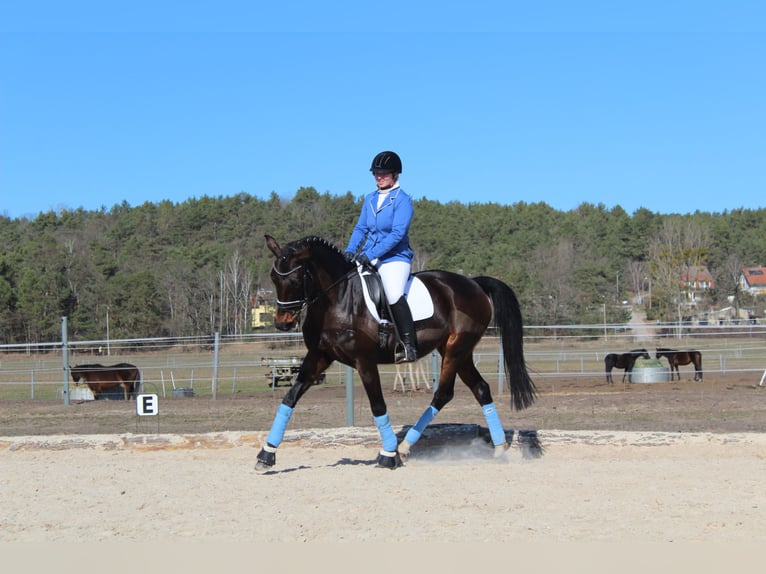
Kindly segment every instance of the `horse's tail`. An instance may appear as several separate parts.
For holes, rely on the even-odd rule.
[[[486,276],[474,277],[474,280],[490,298],[494,308],[494,323],[500,330],[502,350],[504,359],[505,371],[509,379],[509,385],[512,397],[512,406],[517,410],[522,410],[532,405],[535,401],[537,392],[534,384],[527,371],[523,351],[523,322],[519,304],[516,295],[510,286],[495,278]]]
[[[142,389],[141,388],[143,384],[143,378],[142,371],[136,367],[136,376],[134,379],[132,387],[132,394],[134,398],[138,396]]]
[[[128,398],[135,398],[138,396],[143,380],[141,371],[137,366],[127,364],[124,371],[125,375],[125,382],[128,386]]]

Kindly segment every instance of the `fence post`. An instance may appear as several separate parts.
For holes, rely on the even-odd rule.
[[[68,354],[67,323],[67,316],[61,317],[62,333],[62,362],[64,377],[64,383],[63,396],[65,406],[70,404],[69,373]]]
[[[354,401],[353,378],[353,371],[352,367],[348,366],[346,368],[346,420],[347,426],[351,427],[354,426]]]
[[[214,363],[213,368],[212,391],[213,399],[216,399],[217,395],[217,380],[218,376],[219,356],[219,334],[218,332],[215,333],[214,348]]]
[[[438,388],[439,377],[440,371],[438,361],[438,353],[434,350],[431,355],[432,359],[432,382],[433,392],[435,393]]]

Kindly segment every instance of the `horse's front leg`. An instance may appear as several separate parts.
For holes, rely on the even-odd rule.
[[[393,430],[390,420],[382,390],[378,368],[376,363],[357,362],[356,368],[362,380],[369,401],[375,424],[379,431],[381,438],[382,448],[378,455],[377,462],[378,467],[392,469],[402,466],[402,461],[397,449],[397,437]]]
[[[292,416],[295,407],[300,399],[324,370],[329,366],[330,361],[323,356],[314,356],[310,353],[304,359],[295,381],[278,408],[265,444],[257,456],[255,470],[261,472],[268,470],[276,464],[276,451],[283,439],[288,424]]]

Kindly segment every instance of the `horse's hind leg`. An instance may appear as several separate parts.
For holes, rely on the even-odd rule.
[[[459,370],[460,377],[469,388],[480,405],[489,429],[491,439],[495,448],[495,457],[499,456],[509,448],[505,432],[493,401],[489,385],[483,378],[472,362],[469,363]]]
[[[428,408],[426,409],[418,420],[407,432],[404,439],[398,444],[397,451],[402,459],[406,459],[410,452],[411,446],[415,444],[420,438],[424,430],[432,421],[443,407],[453,399],[454,395],[454,387],[456,372],[453,360],[443,358],[441,367],[438,387]],[[440,350],[444,358],[444,352],[440,349]]]

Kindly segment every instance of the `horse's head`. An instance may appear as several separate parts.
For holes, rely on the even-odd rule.
[[[307,237],[287,244],[283,249],[271,235],[265,235],[267,246],[276,257],[270,275],[276,291],[277,307],[274,317],[275,327],[280,330],[287,331],[295,328],[302,310],[310,303],[316,300],[322,290],[322,281],[328,282],[333,280],[333,275],[350,267],[338,250],[324,239],[317,237]]]
[[[87,379],[87,374],[91,372],[95,369],[103,368],[103,366],[99,364],[81,364],[70,367],[70,373],[74,382],[79,383],[82,378]]]

